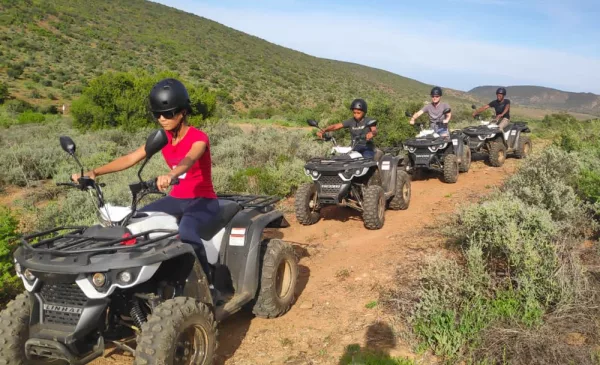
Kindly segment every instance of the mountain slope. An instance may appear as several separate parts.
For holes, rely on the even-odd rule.
[[[422,100],[427,97],[430,86],[392,73],[354,64],[317,58],[273,44],[200,17],[158,4],[141,0],[106,0],[93,2],[78,0],[0,0],[0,78],[9,84],[12,95],[41,104],[76,97],[91,78],[109,70],[121,71],[141,69],[153,72],[164,70],[176,71],[187,79],[222,91],[222,97],[230,102],[235,110],[241,111],[256,107],[272,107],[283,110],[291,108],[340,105],[342,101],[358,96],[368,97],[385,94],[393,98]],[[449,90],[450,100],[469,102],[470,97],[464,93]]]
[[[555,109],[564,111],[584,113],[595,115],[600,115],[600,95],[596,95],[591,93],[581,93],[567,92],[555,89],[536,86],[509,86],[507,89],[509,99],[517,105],[534,107]],[[480,86],[469,91],[469,93],[477,97],[491,100],[495,98],[495,91],[498,86]]]

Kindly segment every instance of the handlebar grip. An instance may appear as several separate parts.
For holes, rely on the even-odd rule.
[[[171,179],[170,185],[172,186],[175,185],[179,185],[180,181],[178,177],[173,177],[175,178]]]

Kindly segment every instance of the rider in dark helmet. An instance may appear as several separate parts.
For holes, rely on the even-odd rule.
[[[140,211],[157,211],[180,217],[179,234],[181,240],[193,246],[207,275],[211,277],[211,272],[197,227],[212,224],[218,219],[220,208],[213,186],[211,175],[211,159],[209,138],[204,132],[188,125],[187,118],[191,111],[190,98],[185,86],[177,79],[167,78],[155,84],[149,95],[149,107],[154,117],[166,132],[169,143],[161,150],[170,172],[157,178],[157,186],[162,191],[166,191],[175,177],[179,178],[179,184],[173,186],[169,195],[145,206]],[[142,161],[146,156],[144,144],[138,149],[107,164],[89,171],[85,175],[93,179],[99,176],[127,169]],[[79,174],[73,174],[72,179],[77,182]]]
[[[366,101],[362,99],[356,99],[350,104],[350,109],[353,113],[353,117],[343,122],[331,125],[326,127],[321,131],[317,132],[318,137],[322,138],[324,132],[334,131],[344,128],[349,128],[354,144],[354,151],[360,152],[365,158],[375,158],[375,146],[373,142],[373,137],[377,134],[377,130],[376,126],[366,127],[366,123],[373,119],[365,116],[368,109]]]
[[[430,93],[432,100],[432,102],[424,107],[413,115],[410,120],[410,124],[413,125],[416,119],[424,113],[428,114],[430,122],[430,127],[441,136],[449,137],[448,124],[451,118],[451,113],[443,114],[444,110],[451,107],[446,103],[441,103],[442,89],[436,86],[432,88]]]
[[[510,122],[510,100],[505,98],[507,93],[505,88],[499,87],[496,92],[497,99],[492,101],[486,105],[483,106],[473,112],[473,117],[477,116],[477,115],[491,107],[494,108],[496,114],[495,118],[495,122],[498,126],[500,130],[504,131],[504,129]]]

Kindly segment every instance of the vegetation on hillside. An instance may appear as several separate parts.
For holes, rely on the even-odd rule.
[[[1,0],[0,5],[0,80],[8,84],[12,97],[41,106],[70,104],[72,99],[78,97],[92,79],[109,71],[144,70],[153,75],[163,71],[175,72],[191,82],[215,92],[221,106],[221,113],[246,113],[253,117],[269,118],[274,115],[297,115],[307,110],[328,112],[337,109],[345,109],[349,100],[355,97],[371,98],[385,96],[393,101],[426,100],[430,86],[384,71],[354,64],[321,59],[275,45],[200,17],[158,4],[142,0],[121,1],[107,0],[91,6],[82,0]],[[470,103],[462,93],[447,90],[450,100]]]

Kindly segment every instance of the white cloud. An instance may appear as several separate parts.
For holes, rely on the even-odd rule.
[[[384,69],[425,82],[463,89],[486,84],[533,84],[558,88],[573,91],[585,91],[600,92],[600,75],[597,71],[600,64],[600,59],[581,56],[555,50],[501,45],[470,40],[453,38],[453,25],[445,24],[429,27],[421,22],[402,19],[392,22],[365,16],[334,15],[319,13],[309,14],[305,12],[298,14],[279,12],[262,12],[205,6],[179,0],[164,0],[163,2],[281,45],[320,57],[349,61]],[[503,1],[499,0],[467,0],[472,1]]]

